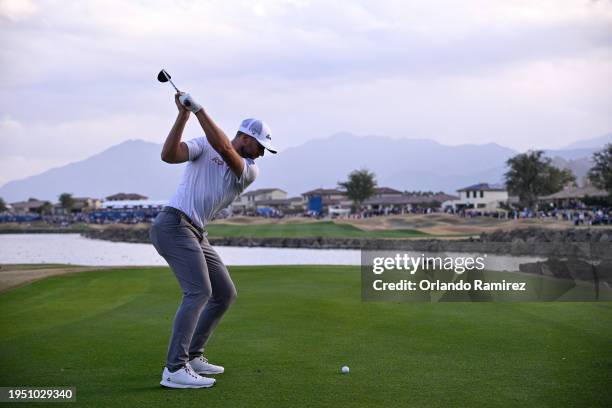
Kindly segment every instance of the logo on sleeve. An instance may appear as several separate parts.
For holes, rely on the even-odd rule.
[[[219,165],[223,165],[225,164],[223,160],[218,157],[214,157],[211,159],[215,164]]]

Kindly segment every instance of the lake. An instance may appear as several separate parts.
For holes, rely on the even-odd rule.
[[[165,266],[166,262],[150,244],[122,243],[89,239],[76,234],[0,234],[0,264],[57,263],[66,264],[100,266],[139,265],[146,266],[152,265]],[[361,250],[324,249],[274,248],[240,247],[228,247],[216,246],[216,250],[227,265],[361,265]],[[516,271],[520,263],[534,262],[543,259],[537,257],[488,255],[486,269]],[[465,254],[447,252],[445,256],[465,256]],[[411,252],[417,257],[422,253]]]

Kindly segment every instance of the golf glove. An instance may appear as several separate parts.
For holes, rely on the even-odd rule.
[[[179,98],[180,103],[187,109],[192,112],[195,113],[202,109],[202,106],[195,101],[188,93],[182,94]]]

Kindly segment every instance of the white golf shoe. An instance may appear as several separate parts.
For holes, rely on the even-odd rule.
[[[215,383],[216,380],[212,378],[203,377],[195,373],[188,363],[186,366],[173,373],[170,372],[166,366],[164,368],[160,384],[165,387],[172,388],[205,388],[212,387]]]
[[[224,372],[224,367],[216,365],[209,363],[205,357],[202,356],[195,358],[188,363],[197,374],[220,374]]]

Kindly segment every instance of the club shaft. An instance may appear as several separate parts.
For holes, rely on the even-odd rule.
[[[171,81],[173,80],[169,79],[168,80],[172,85],[175,89],[177,91],[175,92],[180,92],[173,82]]]

